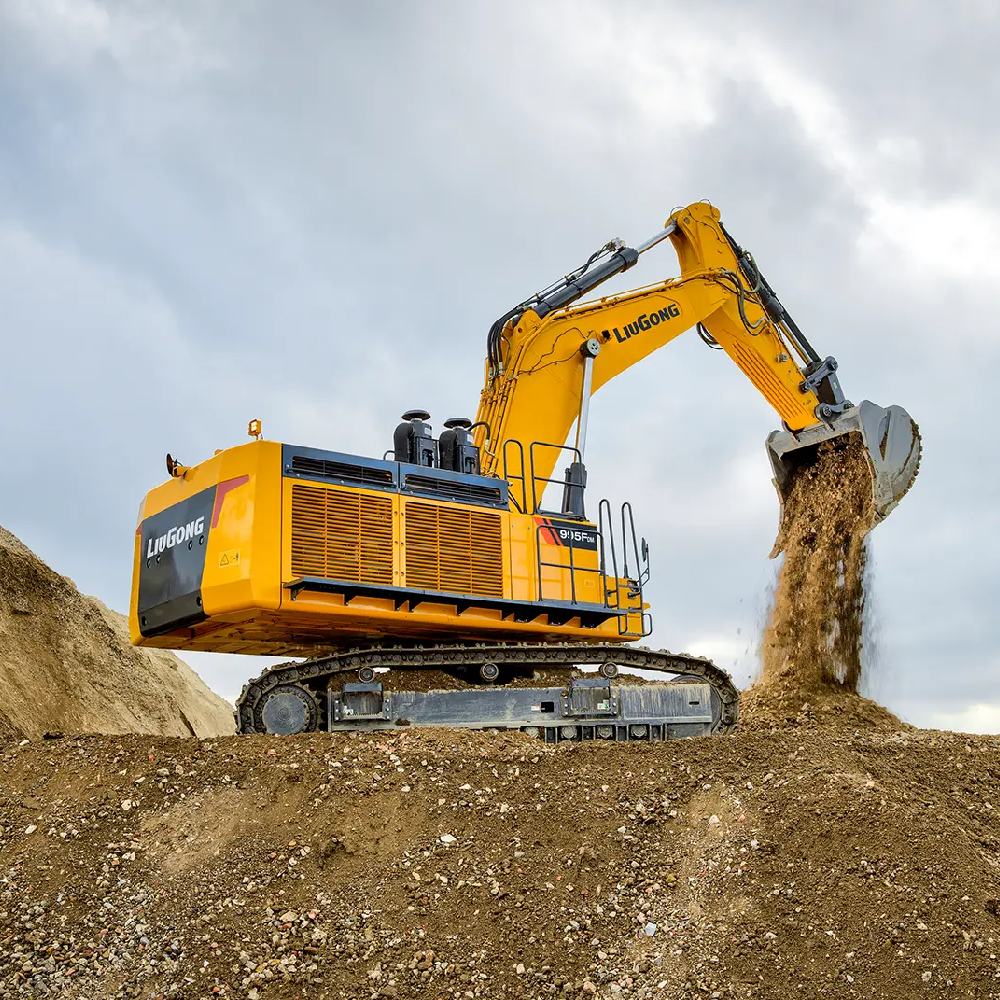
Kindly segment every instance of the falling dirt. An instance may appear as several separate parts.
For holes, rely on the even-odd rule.
[[[783,518],[774,550],[783,554],[771,611],[762,642],[763,671],[760,686],[774,702],[804,701],[842,692],[856,692],[861,679],[866,585],[866,538],[874,523],[871,475],[863,445],[857,437],[826,442],[819,447],[816,462],[797,471],[784,505]]]

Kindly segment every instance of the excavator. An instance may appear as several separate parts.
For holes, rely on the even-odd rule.
[[[376,458],[264,440],[259,421],[250,421],[250,440],[188,467],[167,454],[168,480],[147,493],[138,513],[130,610],[131,638],[138,646],[294,657],[246,683],[235,707],[238,733],[283,735],[435,726],[524,732],[543,741],[652,741],[729,732],[738,722],[739,694],[728,673],[704,658],[641,646],[650,633],[648,544],[636,534],[632,506],[588,502],[585,456],[591,398],[599,388],[687,330],[731,358],[778,414],[782,426],[765,441],[780,502],[786,498],[798,471],[814,461],[821,443],[846,436],[859,437],[867,456],[876,522],[886,517],[913,483],[920,460],[919,430],[905,409],[846,399],[833,358],[820,356],[788,313],[752,258],[727,232],[716,207],[699,202],[674,212],[660,232],[634,248],[612,239],[574,270],[505,312],[488,330],[484,385],[476,419],[450,418],[435,438],[427,410],[407,410],[384,456]],[[674,245],[681,276],[618,294],[579,301],[666,239]]]

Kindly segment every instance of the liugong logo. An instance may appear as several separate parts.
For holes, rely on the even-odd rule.
[[[648,330],[662,322],[666,322],[680,315],[680,308],[675,304],[671,304],[666,307],[637,317],[633,322],[625,325],[622,333],[617,327],[602,332],[601,339],[605,341],[609,340],[612,332],[618,342],[621,343],[641,332]]]
[[[203,534],[206,517],[202,516],[195,520],[173,528],[164,534],[157,537],[149,539],[147,550],[147,558],[151,558],[167,550]]]

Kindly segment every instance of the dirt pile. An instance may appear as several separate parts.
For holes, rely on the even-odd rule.
[[[1000,996],[1000,739],[913,730],[878,714],[862,726],[849,714],[817,725],[808,708],[780,728],[750,710],[735,736],[657,744],[543,744],[520,735],[409,730],[389,735],[198,740],[97,737],[7,745],[0,759],[0,994],[11,997],[237,997],[255,1000],[480,997],[718,998]]]
[[[47,731],[209,736],[233,731],[232,707],[213,693],[187,665],[169,652],[136,649],[130,645],[126,620],[94,599],[80,594],[72,582],[51,570],[13,535],[0,527],[0,736],[39,736]]]
[[[774,550],[783,556],[770,614],[762,642],[762,683],[772,704],[801,703],[804,697],[822,698],[832,690],[857,691],[861,676],[866,584],[866,538],[874,523],[871,475],[862,442],[854,437],[822,443],[815,463],[798,470],[784,504],[783,519]]]

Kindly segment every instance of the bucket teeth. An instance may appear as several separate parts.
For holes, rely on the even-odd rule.
[[[784,505],[796,468],[811,462],[817,447],[823,442],[845,435],[858,434],[864,443],[871,471],[876,524],[888,516],[911,486],[918,472],[921,453],[921,441],[918,427],[906,410],[896,404],[885,408],[866,400],[850,408],[829,422],[818,423],[798,432],[775,431],[768,436],[766,446],[774,475],[774,481],[780,500]]]

